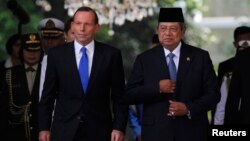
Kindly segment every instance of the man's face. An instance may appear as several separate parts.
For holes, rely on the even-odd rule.
[[[88,44],[93,40],[94,36],[94,35],[99,29],[99,23],[98,25],[95,21],[95,17],[93,12],[89,11],[80,11],[75,14],[74,19],[71,25],[76,40],[83,45],[87,45]]]
[[[234,46],[238,49],[236,50],[241,51],[247,48],[248,47],[250,47],[250,33],[247,33],[239,35],[234,43]]]
[[[70,29],[69,28],[68,32],[65,32],[64,34],[66,42],[70,42],[74,40],[75,38],[74,32]]]
[[[180,42],[185,33],[185,30],[181,28],[180,23],[178,22],[160,22],[157,29],[160,43],[163,44],[161,45],[168,48],[166,49],[173,50],[174,50]]]
[[[62,36],[55,38],[56,37],[51,38],[47,37],[46,38],[42,38],[42,41],[41,39],[43,47],[46,53],[48,49],[55,47],[64,43],[65,43],[63,36],[62,38],[63,34]]]

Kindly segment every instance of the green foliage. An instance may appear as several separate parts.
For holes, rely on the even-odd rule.
[[[108,25],[101,25],[100,31],[95,35],[96,40],[97,39],[101,39],[103,41],[107,41],[112,40],[112,36],[108,35],[109,28]]]
[[[157,2],[160,7],[164,7],[168,6],[173,5],[173,3],[177,0],[157,0]]]
[[[1,0],[0,15],[0,28],[1,26],[0,35],[0,60],[4,59],[6,56],[5,45],[8,38],[13,34],[17,33],[18,31],[18,25],[19,21],[18,20],[7,7],[7,1],[9,0]],[[41,19],[43,16],[42,14],[36,6],[34,2],[30,1],[28,2],[25,0],[17,0],[17,1],[28,14],[29,12],[30,17],[30,21],[28,24],[22,25],[22,29],[21,27],[23,33],[30,32],[37,32],[37,24]]]
[[[132,65],[136,56],[137,55],[143,51],[148,50],[151,45],[151,39],[153,35],[155,32],[156,21],[156,17],[148,17],[139,22],[140,21],[132,22],[128,22],[127,20],[124,26],[114,26],[115,35],[111,36],[110,36],[106,33],[99,32],[96,39],[99,40],[106,42],[111,45],[120,49],[121,49],[122,52],[126,78],[128,78],[130,71],[131,73]],[[103,25],[105,26],[102,26],[103,31],[108,31],[108,26]]]
[[[201,0],[185,0],[186,3],[187,13],[192,13],[194,9],[195,10],[199,10],[204,12],[203,9],[204,11],[204,6],[202,5]]]

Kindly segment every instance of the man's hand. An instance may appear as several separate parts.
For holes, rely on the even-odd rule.
[[[168,79],[163,79],[165,80],[160,80],[159,84],[160,92],[165,93],[173,93],[174,92],[176,88],[176,84],[175,81]]]
[[[184,103],[170,100],[169,103],[170,101],[169,111],[168,116],[183,116],[187,114],[188,112],[188,110],[185,104]]]
[[[113,130],[111,134],[111,141],[124,141],[125,138],[123,132],[122,132],[118,130]]]
[[[40,131],[39,134],[39,141],[50,141],[50,137],[51,135],[50,131]]]

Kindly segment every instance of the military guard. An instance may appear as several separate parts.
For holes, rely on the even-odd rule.
[[[42,93],[45,76],[45,74],[47,66],[47,53],[49,49],[60,45],[64,43],[65,43],[64,32],[64,22],[58,19],[50,17],[51,18],[47,18],[43,19],[39,22],[38,29],[40,33],[42,45],[44,52],[45,53],[42,60],[41,73],[40,80],[39,93],[39,97],[41,97],[41,93]]]
[[[22,64],[6,70],[4,83],[3,90],[3,98],[1,99],[4,104],[4,107],[6,107],[3,112],[6,114],[8,122],[7,135],[8,141],[38,141],[37,120],[37,109],[39,97],[39,86],[40,72],[41,68],[40,63],[43,55],[43,51],[41,47],[41,41],[38,33],[30,33],[22,35],[21,40],[21,46],[19,54]]]
[[[49,48],[57,46],[63,44],[65,42],[64,37],[64,24],[61,20],[54,18],[46,18],[44,19],[43,19],[39,22],[38,29],[40,31],[40,35],[42,40],[42,45],[46,55]]]

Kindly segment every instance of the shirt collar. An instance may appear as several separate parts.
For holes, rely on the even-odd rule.
[[[36,64],[32,66],[30,66],[25,63],[24,64],[26,70],[28,67],[32,67],[35,71],[37,71],[38,65],[39,64]]]
[[[93,39],[90,43],[83,47],[86,47],[88,53],[89,52],[93,52],[94,50],[94,41]],[[74,43],[76,53],[81,53],[81,48],[84,46],[82,45],[75,40]]]
[[[175,56],[179,58],[180,54],[180,50],[182,43],[180,42],[177,46],[172,52]],[[166,56],[171,52],[169,50],[163,47],[164,49],[165,56]]]
[[[6,60],[5,63],[5,68],[11,68],[13,66],[10,55]]]

